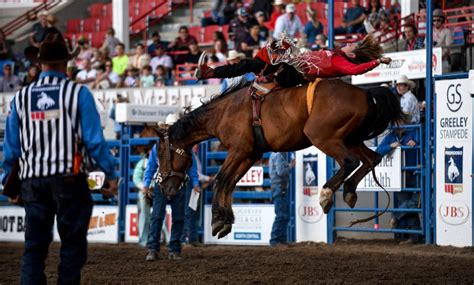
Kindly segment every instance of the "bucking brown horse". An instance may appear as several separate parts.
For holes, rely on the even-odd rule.
[[[354,207],[357,200],[356,188],[361,179],[373,169],[381,160],[381,156],[367,147],[363,142],[380,134],[386,129],[389,123],[395,123],[401,116],[399,98],[387,88],[381,87],[365,90],[336,79],[322,80],[317,86],[314,95],[313,108],[308,115],[307,102],[307,85],[275,91],[266,96],[261,108],[261,119],[264,135],[269,147],[263,150],[256,147],[252,124],[253,119],[251,98],[248,94],[248,84],[240,83],[191,112],[185,115],[168,129],[158,128],[157,132],[160,139],[158,152],[159,162],[159,177],[161,189],[166,196],[172,196],[179,191],[184,180],[186,171],[191,163],[190,151],[193,145],[207,139],[218,138],[223,146],[228,150],[228,155],[215,179],[212,207],[212,234],[222,238],[231,232],[234,216],[232,209],[232,193],[236,184],[252,165],[261,158],[265,151],[283,152],[300,150],[313,145],[336,160],[340,167],[339,171],[323,185],[320,196],[320,205],[327,214],[333,203],[333,194],[344,184],[343,199],[350,207]]]

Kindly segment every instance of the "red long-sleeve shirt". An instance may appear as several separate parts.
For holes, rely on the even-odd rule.
[[[311,77],[327,78],[338,77],[349,75],[359,75],[371,70],[379,65],[379,61],[375,60],[360,64],[356,64],[350,61],[340,52],[328,50],[321,50],[319,51],[314,51],[302,56],[301,62],[309,62],[304,69],[305,73]],[[259,51],[255,57],[260,59],[269,64],[271,64],[266,46]]]

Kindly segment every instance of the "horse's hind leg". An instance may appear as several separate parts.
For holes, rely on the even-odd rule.
[[[359,144],[350,146],[351,151],[354,152],[363,163],[363,165],[352,175],[344,182],[344,187],[343,198],[346,204],[353,208],[357,201],[357,197],[356,190],[357,186],[362,179],[382,160],[382,156],[368,148],[363,142]]]
[[[315,135],[309,136],[310,132],[306,133],[306,128],[305,132],[312,143],[319,149],[336,160],[341,167],[337,173],[327,181],[320,193],[320,204],[324,212],[328,213],[333,204],[332,197],[335,191],[337,191],[344,181],[358,166],[360,162],[357,156],[352,153],[347,147],[342,139],[335,138],[331,138],[324,140]]]
[[[230,152],[217,176],[214,186],[214,193],[212,205],[212,235],[214,236],[218,234],[218,238],[222,238],[231,232],[234,220],[234,216],[232,208],[232,195],[235,185],[253,164],[253,163],[260,158],[247,157],[240,152],[237,156],[235,152]]]

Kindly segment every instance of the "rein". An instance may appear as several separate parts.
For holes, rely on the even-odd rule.
[[[175,176],[184,179],[186,178],[186,173],[184,172],[179,172],[175,171],[172,169],[171,160],[171,151],[173,151],[177,154],[188,159],[191,158],[186,152],[184,149],[175,147],[171,143],[170,144],[168,131],[166,131],[164,135],[165,151],[165,158],[164,156],[165,162],[170,166],[166,168],[166,171],[162,171],[165,167],[160,167],[160,169],[158,175],[158,182],[161,183],[165,181],[169,178],[173,176]]]

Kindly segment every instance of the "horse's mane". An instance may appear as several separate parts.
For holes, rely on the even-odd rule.
[[[202,115],[211,109],[215,102],[217,102],[238,90],[248,86],[253,82],[246,80],[242,80],[237,83],[233,84],[221,93],[222,94],[213,95],[209,101],[204,103],[199,107],[193,111],[189,112],[185,112],[183,116],[174,124],[170,127],[170,131],[173,133],[173,137],[179,140],[186,136],[190,132],[202,123],[200,119]]]

